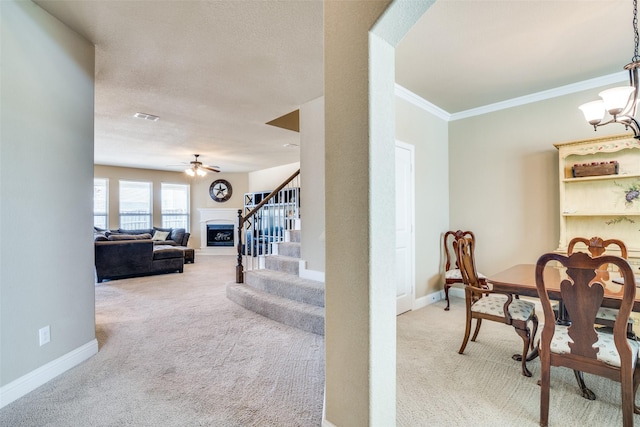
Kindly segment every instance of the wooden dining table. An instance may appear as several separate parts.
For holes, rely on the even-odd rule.
[[[519,264],[488,277],[487,281],[495,291],[506,292],[520,296],[538,297],[535,276],[536,264]],[[601,306],[612,308],[619,308],[623,293],[623,285],[615,282],[619,275],[613,272],[605,272],[601,282],[605,288],[604,296]],[[567,278],[566,269],[552,266],[546,266],[543,274],[547,291],[550,299],[561,301],[560,287],[561,281]],[[596,398],[595,394],[586,386],[581,372],[574,371],[583,396],[591,401]],[[640,288],[636,287],[636,294],[633,311],[640,312]],[[535,359],[538,355],[537,346],[528,357],[527,361]],[[521,360],[521,355],[513,355],[514,360]],[[559,314],[559,323],[563,322],[562,314]],[[640,281],[636,275],[636,284],[640,286]]]
[[[487,281],[493,284],[493,290],[512,293],[516,295],[535,297],[537,298],[538,294],[535,281],[535,264],[518,264],[503,271],[495,274],[488,277]],[[618,277],[617,273],[611,272],[609,278],[605,278],[602,282],[605,288],[604,297],[602,303],[602,307],[615,308],[619,308],[623,293],[623,285],[615,282]],[[560,300],[560,284],[562,280],[567,278],[566,272],[564,268],[558,268],[550,266],[546,266],[543,273],[546,287],[548,291],[549,298],[553,300]],[[640,288],[637,287],[633,311],[640,312]],[[638,286],[640,281],[636,278]]]

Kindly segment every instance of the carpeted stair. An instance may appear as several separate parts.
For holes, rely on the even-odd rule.
[[[247,309],[276,321],[316,334],[324,335],[324,283],[310,280],[299,277],[300,245],[300,230],[294,230],[290,232],[290,242],[278,243],[277,254],[265,256],[265,269],[244,272],[244,284],[231,283],[227,285],[226,294],[229,299]]]

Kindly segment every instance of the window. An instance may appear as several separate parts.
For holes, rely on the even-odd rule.
[[[183,228],[189,232],[190,203],[189,200],[190,186],[182,184],[173,184],[161,183],[161,190],[162,228]]]
[[[108,179],[100,178],[94,178],[94,226],[103,229],[108,229]]]
[[[152,227],[152,184],[149,182],[119,181],[120,205],[120,228],[129,230],[138,229],[147,229]]]

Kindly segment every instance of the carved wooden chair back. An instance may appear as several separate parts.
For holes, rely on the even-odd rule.
[[[445,271],[459,268],[456,252],[454,245],[457,240],[464,237],[468,237],[475,245],[475,237],[472,231],[466,231],[459,230],[455,231],[447,231],[444,235],[444,248],[446,260]],[[453,249],[450,253],[450,247],[453,247]]]
[[[458,230],[456,231],[447,231],[444,235],[443,239],[445,256],[446,257],[445,270],[445,283],[444,285],[445,297],[447,304],[444,310],[448,311],[450,307],[449,292],[450,287],[456,283],[463,283],[460,271],[459,263],[457,255],[456,243],[460,238],[469,238],[473,247],[475,244],[475,237],[472,231],[466,231]],[[486,279],[484,275],[478,274],[480,282],[486,286]]]
[[[536,266],[536,283],[545,318],[539,346],[541,369],[541,391],[540,426],[546,426],[548,422],[550,377],[550,366],[560,366],[605,377],[620,382],[622,390],[622,405],[624,426],[633,426],[633,421],[635,392],[638,386],[639,371],[636,370],[638,355],[638,342],[627,339],[627,324],[634,302],[636,291],[634,274],[627,261],[617,256],[604,256],[592,258],[586,253],[578,252],[569,256],[553,253],[549,253],[540,257]],[[596,317],[603,300],[605,287],[597,272],[605,264],[611,264],[619,268],[624,280],[622,301],[613,329],[613,335],[595,330]],[[556,261],[566,268],[567,278],[563,279],[560,286],[560,295],[571,320],[570,326],[556,325],[555,316],[543,274],[545,266],[552,261]]]
[[[572,239],[569,243],[567,250],[567,254],[569,255],[573,254],[576,244],[583,243],[587,248],[592,257],[596,257],[601,256],[605,253],[609,246],[616,245],[620,250],[622,258],[626,259],[628,258],[626,245],[621,241],[616,239],[610,239],[604,240],[600,237],[595,236],[589,239],[578,237]],[[609,266],[604,264],[601,269],[604,280],[608,280],[609,276],[607,271]]]
[[[615,245],[620,249],[621,257],[627,260],[627,250],[626,246],[622,241],[615,239],[604,240],[597,236],[589,239],[578,237],[574,238],[570,241],[567,249],[568,255],[573,254],[576,244],[582,243],[586,246],[592,258],[601,256],[605,253],[609,246]],[[618,310],[614,308],[604,308],[599,308],[596,319],[598,323],[612,328],[617,317]],[[597,271],[598,279],[607,281],[610,277],[608,264],[603,264]],[[627,331],[630,337],[634,336],[633,328],[634,318],[629,319]]]
[[[617,245],[621,252],[621,257],[627,260],[627,250],[626,246],[622,241],[615,239],[604,240],[600,237],[595,236],[589,239],[578,237],[572,239],[569,243],[567,251],[569,256],[572,254],[577,243],[584,243],[592,257],[602,256],[610,245]]]
[[[476,269],[474,252],[475,248],[475,240],[471,237],[460,237],[453,244],[457,254],[457,258],[458,266],[460,270],[462,278],[462,281],[465,285],[480,289],[486,289],[481,283]]]
[[[459,353],[463,354],[470,337],[472,319],[476,319],[476,326],[471,341],[476,341],[483,319],[502,323],[513,326],[523,341],[523,346],[521,362],[521,368],[523,376],[531,376],[531,372],[527,368],[526,364],[527,354],[530,348],[533,348],[533,338],[537,332],[538,321],[535,311],[535,303],[518,299],[511,294],[493,291],[487,287],[486,283],[479,275],[475,267],[474,242],[470,237],[462,237],[455,241],[457,257],[465,289],[466,317],[466,324],[465,333]],[[533,335],[529,327],[530,322],[533,326]]]

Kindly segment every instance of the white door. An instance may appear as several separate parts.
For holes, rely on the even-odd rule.
[[[413,241],[414,199],[413,146],[397,141],[395,150],[396,200],[396,272],[397,294],[397,315],[412,309],[414,298],[414,245]]]

